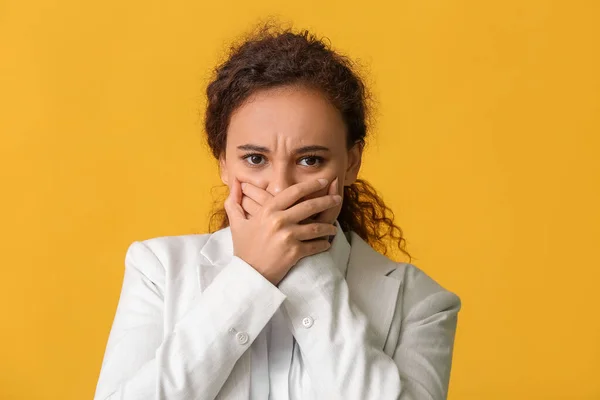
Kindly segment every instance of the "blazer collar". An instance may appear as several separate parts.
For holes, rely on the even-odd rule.
[[[396,262],[377,252],[356,233],[351,231],[351,250],[346,278],[349,289],[349,295],[351,300],[359,309],[363,311],[369,320],[374,334],[374,342],[377,347],[383,350],[386,342],[395,311],[401,284],[401,280],[388,276],[399,266]]]
[[[355,267],[358,266],[362,269],[366,268],[377,275],[387,276],[397,268],[397,263],[386,256],[378,252],[374,249],[355,232],[353,230],[350,234],[349,243],[351,247],[349,264]]]

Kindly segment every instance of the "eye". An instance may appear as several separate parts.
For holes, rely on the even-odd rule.
[[[307,157],[303,157],[300,161],[301,165],[311,167],[313,167],[321,165],[324,161],[325,160],[321,157],[317,156],[305,156]],[[303,164],[301,163],[304,162]]]
[[[264,156],[263,156],[259,154],[252,153],[254,154],[249,154],[242,156],[242,160],[243,159],[251,166],[259,166],[263,164],[265,160]]]

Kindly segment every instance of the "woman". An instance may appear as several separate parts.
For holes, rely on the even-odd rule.
[[[353,71],[350,62],[310,34],[266,29],[233,50],[230,56],[218,69],[207,90],[206,130],[210,147],[220,166],[221,178],[231,192],[225,202],[220,229],[212,234],[163,237],[133,243],[127,251],[124,282],[97,386],[95,399],[442,399],[446,398],[460,300],[411,264],[394,262],[373,248],[384,250],[383,231],[403,249],[402,231],[386,216],[387,208],[368,183],[357,179],[366,135],[367,95],[363,83]]]

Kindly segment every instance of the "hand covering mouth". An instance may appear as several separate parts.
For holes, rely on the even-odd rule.
[[[300,220],[300,224],[306,224],[314,222],[317,220],[321,213],[316,213],[305,219],[301,221]]]

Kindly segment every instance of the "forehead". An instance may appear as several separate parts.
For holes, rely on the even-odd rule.
[[[227,135],[228,145],[237,145],[242,142],[260,144],[268,146],[283,141],[290,145],[320,144],[330,146],[345,146],[346,140],[346,128],[339,111],[333,106],[323,94],[316,90],[298,86],[290,86],[262,90],[255,93],[247,100],[232,114]]]

